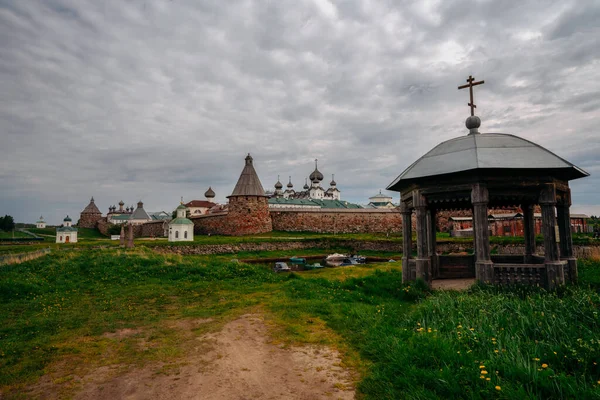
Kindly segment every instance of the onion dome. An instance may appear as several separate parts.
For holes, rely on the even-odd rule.
[[[310,174],[309,178],[313,183],[322,181],[324,178],[323,174],[318,170],[317,163],[317,159],[315,159],[315,170]]]
[[[205,193],[205,198],[209,199],[213,199],[214,198],[216,194],[215,193],[210,186],[209,188]]]
[[[70,222],[73,220],[67,215],[64,219],[63,221],[66,222]]]
[[[283,188],[283,186],[279,179],[279,175],[278,178],[278,180],[275,185],[275,189],[279,190]]]
[[[305,185],[303,187],[304,190],[308,190],[309,189],[309,185],[307,183],[307,179],[305,179]]]
[[[330,186],[336,186],[336,183],[334,179],[334,174],[332,174],[332,181],[330,182]]]
[[[184,209],[185,211],[186,207],[182,204],[181,204],[176,208],[177,210]]]
[[[122,209],[122,207],[125,203],[121,200],[118,204],[119,204],[119,207],[120,205]]]
[[[289,178],[289,183],[287,184],[287,188],[291,189],[292,187],[293,189],[293,185],[291,181],[291,175]]]

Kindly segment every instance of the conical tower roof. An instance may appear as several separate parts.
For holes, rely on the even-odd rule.
[[[253,159],[249,153],[245,160],[245,166],[233,191],[229,197],[242,196],[255,196],[266,197],[264,190],[255,170],[253,166]]]
[[[100,210],[98,208],[95,204],[94,198],[92,197],[89,204],[87,205],[81,213],[82,214],[101,214]]]

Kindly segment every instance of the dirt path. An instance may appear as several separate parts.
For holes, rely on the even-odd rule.
[[[339,366],[340,358],[338,353],[330,349],[312,346],[285,348],[270,343],[266,326],[259,315],[245,315],[229,323],[219,332],[196,338],[198,342],[176,369],[164,372],[161,366],[155,365],[116,374],[114,369],[103,367],[82,379],[83,389],[76,394],[75,399],[97,399],[101,400],[128,399],[201,399],[206,400],[229,399],[353,399],[355,394],[350,372]]]

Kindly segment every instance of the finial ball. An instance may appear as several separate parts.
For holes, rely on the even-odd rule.
[[[481,124],[481,121],[479,117],[477,116],[469,116],[466,120],[465,122],[466,128],[470,130],[479,128]]]

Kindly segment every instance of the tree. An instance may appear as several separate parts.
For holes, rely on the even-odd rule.
[[[6,215],[4,217],[0,217],[0,230],[6,231],[10,231],[14,230],[15,226],[14,220],[12,216]]]

